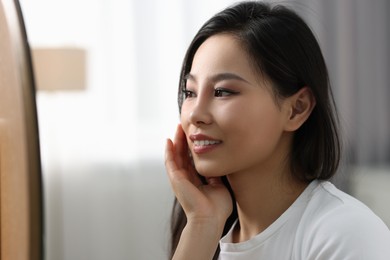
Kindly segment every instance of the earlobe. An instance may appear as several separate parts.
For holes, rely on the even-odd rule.
[[[290,110],[288,121],[287,119],[285,130],[288,131],[295,131],[300,128],[309,117],[312,111],[315,106],[316,102],[314,95],[309,87],[303,87],[296,93],[289,98],[290,102],[289,103],[289,112]]]

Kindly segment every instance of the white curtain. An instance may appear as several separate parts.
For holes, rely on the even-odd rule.
[[[87,50],[87,90],[76,92],[39,92],[37,96],[44,177],[45,196],[46,259],[67,260],[98,259],[160,259],[167,254],[168,220],[173,199],[163,165],[163,152],[166,138],[171,137],[179,121],[176,97],[181,62],[188,44],[198,28],[208,18],[232,1],[184,1],[176,0],[164,1],[98,0],[22,0],[21,3],[31,47],[77,47]]]
[[[163,166],[163,151],[166,138],[172,136],[178,120],[176,97],[180,67],[187,46],[199,27],[213,14],[235,1],[224,0],[215,1],[201,0],[194,1],[178,0],[162,1],[156,0],[21,0],[31,47],[51,47],[74,46],[84,48],[88,54],[87,91],[72,92],[38,93],[38,106],[45,188],[46,258],[60,260],[97,259],[161,259],[166,255],[168,221],[172,196]],[[390,164],[390,118],[388,114],[390,94],[389,86],[390,4],[387,0],[360,0],[297,0],[281,2],[292,6],[308,21],[318,36],[328,64],[335,95],[340,112],[349,164]]]

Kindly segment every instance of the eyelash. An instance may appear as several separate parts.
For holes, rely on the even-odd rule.
[[[195,95],[195,93],[186,89],[187,88],[183,88],[182,91],[183,99],[188,99],[186,98],[194,97]]]
[[[214,90],[214,96],[217,97],[222,97],[234,95],[239,93],[238,92],[227,89],[222,88],[218,88]]]
[[[214,97],[224,97],[233,95],[238,94],[238,92],[227,89],[222,88],[218,88],[214,90]],[[192,91],[188,90],[184,88],[182,91],[184,99],[195,97],[197,95]]]

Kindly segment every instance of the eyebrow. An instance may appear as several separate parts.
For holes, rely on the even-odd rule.
[[[219,73],[209,77],[208,81],[209,80],[214,83],[215,83],[226,80],[236,80],[244,82],[250,84],[248,81],[241,77],[236,74],[232,73]],[[185,81],[186,80],[190,80],[196,82],[197,82],[196,76],[190,73],[189,73],[184,76]]]

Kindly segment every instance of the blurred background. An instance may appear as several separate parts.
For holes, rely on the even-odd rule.
[[[37,98],[44,180],[46,260],[120,259],[165,259],[167,254],[170,211],[173,197],[165,172],[163,161],[165,139],[173,136],[179,118],[176,97],[181,60],[192,38],[203,23],[214,14],[236,1],[220,0],[148,0],[20,0],[33,56],[38,86]],[[390,226],[390,115],[390,89],[388,85],[390,80],[390,2],[385,0],[289,0],[280,2],[294,8],[310,25],[319,40],[329,68],[333,89],[341,119],[345,153],[339,175],[334,181],[340,188],[357,197],[368,205]]]

